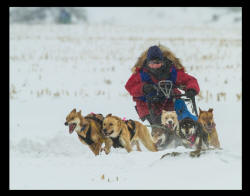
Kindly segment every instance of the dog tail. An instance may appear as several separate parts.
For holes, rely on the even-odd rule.
[[[149,131],[146,126],[143,125],[141,128],[140,130],[139,128],[139,133],[138,133],[140,140],[147,149],[154,152],[158,151],[156,146],[155,143],[154,143]]]

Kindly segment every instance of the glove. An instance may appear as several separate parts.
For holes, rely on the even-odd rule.
[[[188,89],[186,92],[186,96],[189,98],[191,98],[195,96],[196,95],[197,95],[196,91],[193,89]]]
[[[145,95],[147,100],[154,103],[158,103],[163,101],[165,100],[165,96],[163,94],[160,90],[157,90],[156,86],[152,84],[146,84],[143,86],[143,90],[144,94]]]
[[[144,96],[145,95],[147,95],[151,93],[156,93],[157,90],[155,88],[153,84],[144,84],[143,89]]]

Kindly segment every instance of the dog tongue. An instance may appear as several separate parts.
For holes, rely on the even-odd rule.
[[[194,143],[195,139],[195,136],[193,135],[189,137],[189,141],[191,141],[191,143]]]
[[[70,126],[69,124],[69,131],[70,135],[72,132],[73,134],[74,124],[71,124]]]
[[[171,128],[174,126],[172,124],[168,124],[168,128],[172,129]]]

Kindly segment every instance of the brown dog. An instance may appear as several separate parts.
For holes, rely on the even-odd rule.
[[[141,151],[139,144],[140,140],[146,148],[151,151],[157,151],[157,149],[148,130],[146,126],[137,121],[129,120],[125,122],[120,118],[116,116],[112,116],[112,114],[108,114],[103,121],[103,134],[107,137],[111,138],[112,140],[112,144],[108,147],[106,148],[110,149],[112,145],[114,148],[120,147],[124,148],[128,151],[126,152],[130,152],[132,151],[132,147],[135,143],[138,151]]]
[[[209,135],[209,145],[210,145],[216,148],[220,148],[220,143],[218,137],[218,136],[215,125],[213,117],[213,109],[211,108],[207,111],[202,111],[199,107],[199,112],[198,122],[201,123],[204,128],[204,129]]]
[[[70,127],[69,128],[69,133],[72,134],[74,130],[77,134],[79,139],[83,144],[88,145],[91,150],[95,155],[99,155],[103,141],[105,144],[105,148],[104,149],[107,155],[109,152],[109,148],[108,150],[106,146],[109,146],[112,141],[108,138],[104,137],[104,136],[101,131],[102,129],[102,124],[104,117],[100,114],[95,114],[91,113],[84,117],[81,114],[81,110],[77,113],[75,108],[67,115],[65,125]]]

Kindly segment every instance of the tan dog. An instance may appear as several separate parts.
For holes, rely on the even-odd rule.
[[[179,130],[179,124],[177,115],[175,111],[168,111],[162,110],[161,119],[161,124],[167,127],[170,131],[175,132],[178,128]]]
[[[131,120],[127,121],[127,123],[120,118],[116,116],[112,116],[112,114],[108,114],[103,121],[103,134],[107,137],[111,138],[112,140],[112,145],[110,145],[108,149],[112,146],[116,148],[119,147],[123,147],[128,151],[126,152],[130,152],[132,151],[132,147],[135,143],[137,147],[137,151],[141,151],[139,144],[139,139],[147,149],[154,152],[158,150],[157,149],[146,126],[137,121],[133,121]]]
[[[75,131],[77,134],[79,139],[83,144],[88,145],[91,150],[95,155],[99,155],[103,142],[105,143],[105,147],[104,149],[107,155],[109,153],[109,149],[106,148],[106,146],[109,146],[112,141],[108,138],[104,137],[104,136],[101,131],[102,129],[102,122],[104,118],[101,114],[94,114],[92,113],[84,117],[81,114],[81,110],[77,113],[75,108],[67,115],[65,125],[70,127],[69,128],[69,133],[71,134]]]
[[[159,130],[153,137],[155,143],[156,141],[157,148],[159,149],[172,148],[176,148],[176,147],[181,145],[182,143],[180,138],[176,133],[179,128],[179,124],[177,115],[175,111],[168,111],[162,110],[161,119],[161,123],[164,129],[162,129],[161,134]]]
[[[176,134],[176,131],[179,127],[179,123],[177,117],[177,115],[175,111],[168,111],[162,110],[161,119],[161,128],[160,126],[153,129],[151,133],[154,141],[156,145],[158,150],[163,150],[166,148],[174,148],[178,146],[176,142],[177,142],[178,139],[180,141],[177,143],[181,143],[179,138]]]
[[[220,148],[220,143],[218,137],[217,131],[216,130],[214,121],[213,116],[213,109],[211,108],[207,111],[202,111],[199,107],[199,112],[198,122],[201,123],[204,128],[205,131],[209,134],[209,138],[208,140],[210,145],[216,148]]]

